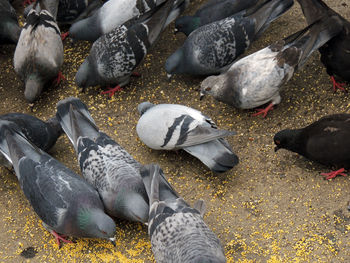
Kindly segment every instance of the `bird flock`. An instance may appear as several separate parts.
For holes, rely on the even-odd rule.
[[[63,47],[66,36],[76,41],[85,40],[93,42],[90,52],[80,66],[75,76],[76,85],[84,90],[92,86],[109,87],[108,94],[112,96],[130,81],[135,69],[143,60],[162,32],[171,22],[175,21],[175,33],[184,33],[187,37],[182,46],[169,56],[163,66],[169,78],[177,74],[198,75],[204,78],[200,85],[199,96],[211,95],[217,100],[240,109],[252,109],[267,105],[253,114],[265,117],[271,109],[282,101],[280,90],[307,61],[312,53],[318,50],[335,89],[344,90],[344,85],[337,80],[350,81],[350,23],[320,0],[297,0],[309,25],[299,31],[247,56],[242,56],[254,40],[260,37],[272,22],[289,10],[294,4],[294,0],[209,0],[191,16],[178,17],[189,6],[189,0],[119,0],[99,1],[36,0],[24,9],[25,23],[21,29],[18,24],[17,15],[9,0],[0,0],[0,44],[16,44],[13,60],[14,69],[24,86],[24,98],[32,105],[48,85],[59,85],[63,77],[60,71],[64,60]],[[87,107],[79,98],[69,97],[58,101],[55,116],[45,122],[34,116],[22,113],[8,113],[0,116],[0,164],[14,170],[24,194],[48,231],[55,236],[58,245],[71,242],[67,237],[100,238],[115,242],[116,220],[120,218],[147,225],[156,262],[227,262],[219,239],[204,222],[205,204],[201,199],[191,207],[171,186],[158,164],[140,164],[117,142],[98,128]],[[136,127],[137,135],[144,144],[155,150],[184,150],[198,159],[214,173],[226,172],[239,164],[239,157],[225,138],[234,135],[234,131],[219,129],[211,118],[198,110],[179,104],[156,104],[146,101],[137,106],[140,117]],[[325,175],[328,180],[344,173],[350,166],[348,138],[350,132],[350,114],[335,114],[324,117],[304,128],[282,130],[274,136],[275,150],[286,149],[297,153],[309,159],[339,169]],[[75,149],[82,176],[78,175],[47,153],[64,132]],[[70,25],[69,32],[61,33],[60,25]]]

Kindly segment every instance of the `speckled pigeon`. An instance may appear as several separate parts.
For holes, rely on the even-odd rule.
[[[129,83],[130,77],[133,71],[146,55],[149,49],[153,44],[163,29],[169,14],[173,9],[174,0],[168,0],[147,22],[134,24],[129,27],[123,25],[116,28],[109,33],[102,36],[94,42],[89,55],[80,67],[76,75],[76,84],[84,89],[90,86],[101,85],[118,84],[118,86],[110,90],[111,95],[123,86]]]
[[[155,12],[161,4],[167,1],[165,0],[109,0],[90,17],[73,24],[69,30],[69,34],[72,39],[94,41],[103,35],[109,33],[117,27],[120,26],[131,19],[135,19],[141,22],[143,22]],[[185,0],[176,0],[176,5],[181,4]],[[172,21],[167,21],[166,25],[170,23]],[[189,0],[185,1],[189,3]]]
[[[63,129],[72,143],[78,155],[78,159],[84,178],[96,188],[102,199],[107,213],[113,216],[144,223],[148,221],[148,199],[140,174],[140,170],[141,164],[136,161],[129,153],[107,135],[98,129],[87,108],[78,98],[68,98],[59,102],[57,106],[57,118],[60,122]]]
[[[44,151],[48,151],[56,142],[58,138],[63,132],[62,128],[58,121],[55,117],[49,119],[45,122],[31,115],[20,113],[7,113],[9,114],[0,115],[0,120],[7,120],[16,123],[19,128],[26,138],[32,143]],[[9,162],[0,155],[0,164],[5,166],[10,169],[12,166]]]
[[[276,145],[275,151],[282,149],[286,149],[297,153],[309,159],[323,164],[342,169],[329,173],[323,173],[323,175],[327,176],[326,179],[330,179],[340,174],[344,175],[345,169],[350,169],[350,114],[336,114],[323,117],[304,128],[298,129],[286,129],[278,132],[274,137],[274,141]]]
[[[187,36],[193,31],[198,28],[204,25],[226,18],[246,9],[251,7],[259,1],[257,0],[209,0],[197,10],[193,16],[183,16],[176,19],[175,24],[175,33],[179,32],[183,32]]]
[[[339,33],[342,27],[337,16],[330,16],[323,20],[320,20],[300,31],[263,49],[241,59],[233,64],[227,72],[217,76],[211,76],[205,79],[201,84],[201,98],[206,94],[211,95],[218,100],[238,108],[245,109],[252,109],[270,102],[270,104],[264,109],[259,109],[255,115],[262,114],[264,118],[268,111],[281,101],[279,92],[281,87],[293,76],[295,70],[299,69],[307,60],[310,55],[330,39]]]
[[[335,76],[340,78],[350,83],[350,22],[330,8],[321,0],[298,0],[299,4],[300,4],[307,21],[309,25],[320,18],[325,19],[330,16],[338,16],[341,21],[343,27],[341,32],[336,36],[329,41],[323,46],[319,50],[321,57],[321,62],[325,65],[327,72],[331,77],[332,82],[334,91],[337,89],[344,90],[343,86],[346,84],[336,82]]]
[[[13,165],[17,178],[24,193],[36,213],[43,222],[44,227],[54,235],[59,246],[61,241],[66,242],[70,242],[59,235],[65,235],[77,237],[100,238],[108,239],[114,242],[116,226],[112,218],[105,214],[98,192],[82,178],[69,169],[52,157],[29,142],[22,133],[21,130],[15,123],[4,120],[0,120],[0,150]]]
[[[197,158],[214,172],[224,172],[233,168],[238,162],[238,158],[233,152],[229,144],[223,137],[235,134],[234,132],[223,130],[219,130],[213,121],[209,117],[194,109],[186,106],[175,104],[163,104],[155,105],[149,102],[144,102],[138,105],[138,110],[141,115],[136,128],[137,133],[140,138],[148,147],[158,150],[173,150],[182,149],[186,151]]]
[[[25,98],[30,103],[34,102],[39,96],[44,86],[50,81],[51,81],[58,76],[57,84],[62,76],[59,71],[63,63],[63,46],[60,35],[60,31],[53,17],[50,12],[42,8],[46,8],[38,0],[34,7],[30,12],[26,19],[26,22],[21,33],[14,55],[14,67],[16,72],[25,84]],[[36,8],[41,9],[41,11],[37,11]]]
[[[158,165],[147,165],[141,169],[141,173],[150,201],[150,206],[148,232],[151,240],[152,250],[157,263],[173,263],[177,262],[186,263],[203,263],[207,262],[216,263],[222,263],[226,262],[224,251],[217,236],[213,233],[203,221],[204,207],[204,201],[197,201],[195,208],[191,208],[175,191],[165,178],[162,171]]]
[[[226,71],[238,56],[242,54],[257,37],[261,35],[271,22],[276,19],[289,9],[293,4],[293,0],[267,0],[264,4],[251,7],[249,10],[243,11],[230,17],[202,26],[191,33],[185,41],[182,47],[178,49],[166,60],[165,68],[169,78],[173,74],[207,75],[216,74]]]
[[[18,24],[18,22],[16,12],[9,2],[8,0],[0,0],[0,44],[13,44],[17,43],[20,35],[21,29]]]

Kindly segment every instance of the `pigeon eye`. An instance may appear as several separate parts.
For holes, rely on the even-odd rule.
[[[106,232],[101,230],[101,231],[104,235],[108,235],[107,234]]]
[[[208,87],[204,90],[206,91],[210,91],[211,89],[212,88]]]

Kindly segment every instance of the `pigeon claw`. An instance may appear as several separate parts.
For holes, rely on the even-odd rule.
[[[61,33],[61,40],[64,41],[69,35],[69,31],[68,31],[64,33]]]
[[[31,4],[35,2],[35,0],[24,0],[23,3],[23,5],[24,7]]]
[[[342,90],[340,91],[348,92],[344,89],[345,83],[339,83],[335,80],[334,76],[331,76],[331,80],[333,85],[333,90],[335,93],[337,89]]]
[[[108,88],[108,90],[106,91],[102,91],[101,94],[108,94],[110,98],[114,96],[115,92],[123,90],[122,89],[118,84],[116,87],[112,88]]]
[[[137,72],[132,72],[132,74],[131,75],[135,77],[141,77],[141,73]]]
[[[254,117],[260,115],[262,115],[263,119],[264,118],[266,117],[268,112],[271,110],[273,110],[273,108],[274,104],[272,103],[270,103],[266,108],[262,109],[257,109],[257,112],[251,115]]]
[[[345,169],[343,168],[340,169],[336,171],[333,171],[329,173],[321,173],[322,176],[325,176],[325,179],[328,180],[335,178],[337,175],[348,176],[344,173],[345,171]]]
[[[54,234],[54,236],[56,240],[57,245],[58,243],[59,248],[61,247],[61,243],[60,243],[61,241],[65,243],[73,243],[72,241],[68,240],[67,240],[62,236],[61,236],[57,233],[54,231],[52,230],[50,231],[53,236]]]
[[[63,72],[59,72],[56,78],[53,82],[53,83],[56,87],[63,81],[61,80],[65,80],[65,78],[62,73]]]

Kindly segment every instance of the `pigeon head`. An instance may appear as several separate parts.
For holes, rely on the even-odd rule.
[[[0,42],[7,43],[13,43],[13,44],[17,43],[21,32],[21,28],[18,25],[18,21],[9,16],[4,16],[4,20],[6,20],[1,22],[3,23],[0,23]]]
[[[200,18],[198,17],[186,16],[184,16],[177,19],[176,18],[175,25],[175,33],[182,32],[187,36],[193,31],[199,27],[200,27],[201,23],[200,22]]]
[[[138,105],[138,108],[137,108],[140,115],[143,115],[146,111],[154,106],[155,105],[151,103],[147,101],[148,102],[143,102]]]
[[[210,76],[208,77],[202,81],[200,89],[200,99],[201,101],[206,94],[211,95],[215,97],[215,93],[216,95],[218,88],[219,90],[218,80],[218,76]]]
[[[24,96],[25,94],[25,99],[30,103],[34,102],[39,96],[40,95],[43,88],[44,84],[42,80],[38,75],[33,74],[28,76],[25,82],[25,89]]]
[[[113,244],[115,240],[116,225],[112,218],[110,217],[101,210],[97,209],[79,209],[77,218],[78,222],[78,225],[82,231],[82,232],[86,233],[86,237],[109,239]]]
[[[147,223],[148,221],[149,214],[149,210],[148,199],[146,194],[146,192],[144,196],[142,195],[138,192],[133,192],[133,191],[129,189],[124,193],[117,196],[120,197],[115,200],[115,210],[121,210],[125,218],[136,222]]]
[[[59,137],[62,133],[63,135],[63,130],[59,121],[56,117],[56,116],[53,117],[47,120],[47,122],[50,126],[54,132],[56,132]]]
[[[96,74],[94,73],[89,61],[89,57],[87,57],[84,61],[79,68],[78,72],[76,74],[75,79],[76,85],[84,90],[85,90],[86,87],[97,85],[98,83],[96,79]]]
[[[300,151],[298,148],[299,144],[298,142],[300,131],[300,130],[285,129],[275,134],[274,139],[274,143],[276,144],[275,151],[275,152],[282,148],[285,149],[295,152],[299,153]]]
[[[174,52],[171,56],[167,58],[165,65],[165,69],[168,74],[180,73],[184,72],[183,68],[185,67],[182,65],[184,60],[184,53],[183,48],[180,48]]]
[[[70,28],[69,31],[69,37],[75,40],[85,40],[93,42],[97,39],[102,35],[102,33],[99,27],[99,24],[97,20],[97,12],[96,14],[91,16],[91,17],[84,19],[74,23]]]

